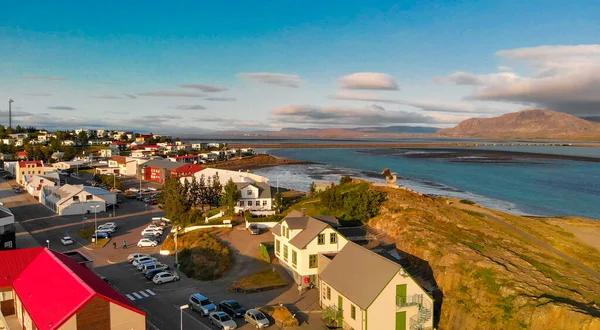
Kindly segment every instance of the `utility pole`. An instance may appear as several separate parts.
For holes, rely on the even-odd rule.
[[[12,120],[11,105],[14,101],[9,97],[8,101],[9,109],[9,128],[12,128]]]

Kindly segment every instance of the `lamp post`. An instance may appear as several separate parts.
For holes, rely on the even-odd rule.
[[[101,206],[99,205],[93,205],[95,206],[91,206],[91,208],[94,208],[94,212],[95,218],[94,216],[95,228],[95,232],[96,236],[95,243],[97,245],[98,238],[97,233],[98,228],[97,225],[97,208]]]
[[[115,217],[116,213],[115,209],[116,205],[117,201],[118,203],[118,197],[116,192],[115,194],[115,199],[113,205],[113,217]],[[113,171],[113,189],[116,190],[116,175]]]
[[[9,97],[8,101],[9,109],[9,128],[12,128],[12,120],[11,105],[14,101]]]
[[[179,306],[180,312],[180,330],[183,330],[183,310],[189,308],[189,305],[187,304],[185,305]]]
[[[50,241],[48,240],[46,240],[48,250],[50,247]]]
[[[178,233],[177,228],[174,235],[175,247],[175,268],[179,267],[178,266],[178,254],[177,239]]]

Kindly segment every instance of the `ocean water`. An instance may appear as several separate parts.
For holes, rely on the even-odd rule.
[[[384,181],[379,173],[385,168],[389,168],[399,176],[398,183],[423,193],[471,199],[485,206],[518,214],[549,216],[578,216],[600,219],[600,163],[552,159],[528,159],[525,155],[501,161],[483,156],[465,156],[463,150],[454,157],[446,155],[437,159],[426,149],[391,149],[275,149],[266,151],[273,156],[318,163],[305,165],[281,166],[257,170],[256,173],[269,177],[272,185],[302,190],[307,190],[312,181],[338,181],[342,174],[365,178],[375,181]],[[590,152],[586,149],[585,154],[589,156]]]

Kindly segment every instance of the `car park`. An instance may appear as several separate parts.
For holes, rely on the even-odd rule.
[[[254,326],[256,327],[254,328],[260,329],[269,327],[270,323],[269,319],[260,311],[256,309],[251,309],[245,312],[244,318],[246,322]]]
[[[249,228],[248,226],[248,232],[249,230],[250,234],[255,235],[260,234],[260,230],[257,224],[250,224]]]
[[[160,285],[164,283],[170,282],[177,281],[180,279],[178,274],[167,271],[165,271],[157,274],[153,277],[152,281],[156,284]]]
[[[127,258],[128,262],[132,263],[134,259],[144,257],[151,257],[147,254],[137,253],[132,253],[134,254],[130,254]]]
[[[204,316],[208,316],[212,312],[216,311],[217,309],[216,305],[205,296],[199,293],[191,295],[188,301],[189,306],[190,310],[198,312]]]
[[[74,244],[74,243],[73,239],[69,236],[65,236],[61,238],[61,243],[65,246],[69,245]]]
[[[161,241],[160,236],[155,236],[155,235],[151,233],[148,233],[143,235],[143,238],[153,240],[157,242],[158,244]]]
[[[153,257],[148,256],[144,256],[142,257],[136,258],[132,261],[132,265],[136,267],[141,263],[149,261],[157,261],[157,259]]]
[[[237,328],[237,324],[227,313],[220,311],[216,311],[218,312],[212,312],[209,316],[209,320],[211,324],[216,326],[221,329],[226,330],[232,330]]]
[[[221,301],[219,304],[219,308],[220,310],[225,312],[232,317],[243,317],[246,312],[246,309],[238,302],[234,300],[224,300],[226,301]]]
[[[153,264],[145,264],[143,268],[141,269],[142,273],[146,274],[151,270],[168,270],[169,268],[169,266],[161,263],[155,263]]]
[[[142,239],[138,241],[137,246],[140,247],[153,247],[157,246],[157,241],[146,238],[142,238]]]

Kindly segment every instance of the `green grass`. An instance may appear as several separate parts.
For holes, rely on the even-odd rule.
[[[269,289],[275,289],[287,285],[287,282],[280,276],[279,272],[269,269],[264,271],[253,274],[243,278],[233,283],[229,288],[230,290],[234,290],[238,289],[244,291],[261,291]]]
[[[92,236],[94,233],[95,229],[93,226],[89,226],[78,230],[77,233],[79,236],[91,243],[92,243]],[[111,239],[106,238],[107,239],[98,239],[95,245],[93,246],[97,246],[102,247]]]
[[[470,215],[480,218],[484,218],[485,216],[485,214],[479,212],[468,210],[461,210],[464,212]]]
[[[468,242],[463,242],[463,244],[474,250],[481,252],[483,251],[484,247],[481,245],[474,242],[466,241]]]
[[[473,274],[473,278],[481,280],[491,293],[498,294],[500,289],[501,285],[496,282],[496,273],[491,269],[484,268],[480,268]]]

